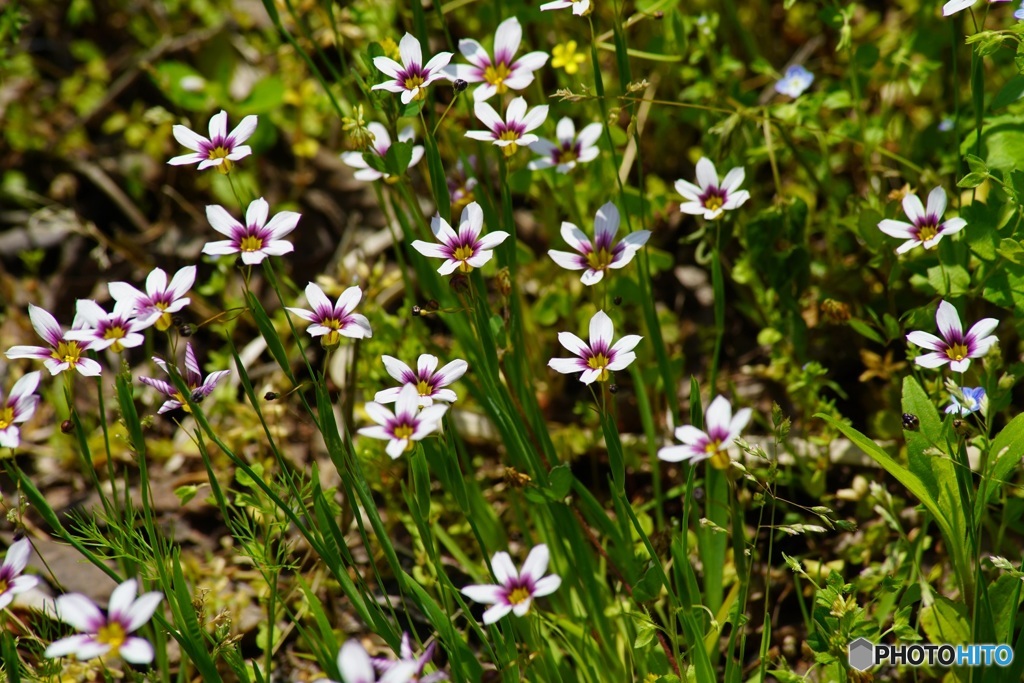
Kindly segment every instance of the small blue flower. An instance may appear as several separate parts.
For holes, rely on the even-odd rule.
[[[810,87],[814,80],[814,75],[809,71],[800,65],[793,65],[788,67],[783,78],[777,81],[775,85],[775,90],[792,98],[797,98],[802,94]]]
[[[1015,11],[1013,16],[1019,20],[1024,20],[1024,1],[1021,1],[1020,8]]]
[[[951,404],[947,407],[945,412],[948,414],[958,413],[960,415],[970,414],[979,410],[986,393],[983,387],[971,388],[964,387],[960,389],[966,403],[961,404],[955,396],[951,395]]]
[[[944,117],[938,125],[938,130],[941,132],[948,132],[954,129],[954,120],[950,117]]]

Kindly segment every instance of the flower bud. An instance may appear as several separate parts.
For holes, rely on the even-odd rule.
[[[267,401],[272,401],[277,400],[280,396],[275,392],[269,391],[265,393],[264,398]]]
[[[69,419],[62,421],[60,428],[64,434],[68,434],[72,432],[74,428],[73,422]]]
[[[184,324],[178,327],[178,332],[180,336],[185,337],[191,337],[194,331],[191,325],[187,324]]]
[[[468,87],[468,83],[465,79],[458,78],[453,82],[453,86],[456,93],[460,93],[465,91]]]

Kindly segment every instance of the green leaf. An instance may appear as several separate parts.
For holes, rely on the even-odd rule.
[[[991,465],[987,474],[979,484],[978,508],[975,519],[979,519],[984,506],[989,503],[1010,475],[1019,465],[1024,454],[1024,412],[1012,419],[999,433],[992,442],[989,453],[989,461]]]
[[[884,345],[886,341],[876,331],[863,321],[856,319],[850,319],[848,322],[849,326],[857,333],[879,344]]]
[[[174,491],[175,496],[179,499],[181,505],[184,506],[189,502],[197,495],[199,488],[195,485],[186,485],[175,488]]]
[[[284,81],[276,76],[268,76],[256,83],[249,95],[238,107],[247,114],[264,114],[278,109],[284,104],[285,86]]]
[[[1008,238],[1003,238],[999,243],[997,251],[1000,256],[1014,264],[1020,265],[1024,265],[1024,244],[1017,240]]]
[[[640,625],[638,629],[636,638],[633,645],[635,650],[639,650],[647,647],[654,640],[657,630],[653,623],[648,622]]]
[[[560,500],[566,497],[572,485],[573,476],[570,467],[566,464],[562,464],[552,469],[549,474],[549,491],[554,500]]]
[[[971,172],[958,181],[957,186],[963,188],[972,188],[980,186],[987,178],[986,174]]]
[[[986,174],[988,173],[988,168],[981,158],[973,154],[966,154],[964,158],[968,164],[971,173]]]
[[[935,266],[927,269],[928,282],[938,295],[945,297],[952,297],[964,295],[969,291],[971,282],[970,275],[965,267],[958,265],[952,266]]]
[[[386,172],[392,176],[397,178],[405,174],[411,160],[413,145],[412,141],[396,141],[392,143],[384,157]]]
[[[943,643],[962,644],[971,642],[971,631],[967,620],[965,606],[940,595],[936,595],[932,604],[922,607],[919,614],[920,625],[931,643],[936,644]]]

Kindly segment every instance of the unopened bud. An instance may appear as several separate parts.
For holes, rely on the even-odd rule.
[[[419,317],[423,315],[423,309],[417,305],[413,305],[411,312],[414,317]]]
[[[267,401],[272,401],[277,400],[280,396],[275,392],[269,391],[265,393],[264,398]]]
[[[613,298],[613,301],[614,305],[618,306],[622,304],[622,298],[621,296],[617,296]]]
[[[429,299],[426,305],[427,311],[431,312],[435,312],[440,309],[440,305],[438,301],[434,299]]]
[[[468,278],[463,274],[457,273],[452,276],[449,282],[450,287],[457,293],[465,293],[469,291],[469,283]]]
[[[63,433],[68,434],[72,432],[74,428],[73,422],[69,418],[61,423],[60,428]]]
[[[465,91],[468,87],[468,83],[465,79],[458,78],[453,82],[453,86],[456,93],[460,93]]]
[[[609,392],[612,394],[616,394],[618,391],[618,385],[613,383],[609,385]]]
[[[512,288],[512,283],[509,269],[507,267],[503,267],[498,272],[496,278],[498,289],[502,296],[507,298],[511,294]]]
[[[182,326],[185,322],[184,318],[180,315],[175,315],[171,317],[172,324],[176,327]]]
[[[193,333],[193,329],[191,325],[187,324],[184,324],[178,327],[178,332],[180,336],[185,337],[191,337]]]

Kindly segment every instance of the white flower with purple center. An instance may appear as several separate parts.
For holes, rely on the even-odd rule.
[[[636,356],[633,350],[643,337],[636,335],[626,335],[613,345],[612,341],[614,333],[613,323],[607,314],[599,310],[591,319],[589,326],[590,344],[585,342],[571,332],[560,332],[558,338],[561,345],[578,357],[574,358],[550,358],[548,366],[560,373],[567,374],[581,372],[580,381],[587,385],[596,381],[605,382],[609,377],[609,373],[624,369],[635,360]]]
[[[399,43],[399,51],[402,60],[401,64],[385,56],[375,57],[373,61],[377,69],[393,79],[373,86],[373,90],[383,89],[395,93],[401,93],[402,104],[408,104],[414,100],[423,100],[426,96],[426,88],[432,83],[445,77],[444,69],[448,64],[453,56],[451,52],[440,52],[425,64],[423,62],[421,44],[413,35],[406,33]]]
[[[814,80],[814,74],[801,65],[799,64],[788,67],[783,77],[776,82],[774,87],[777,92],[788,96],[795,99],[801,96],[812,84]]]
[[[23,423],[32,417],[40,400],[34,393],[39,385],[41,373],[37,370],[24,375],[16,381],[5,400],[0,390],[0,447],[15,449],[20,444],[20,433],[18,424]],[[0,589],[3,584],[2,576],[0,576]]]
[[[112,298],[118,303],[127,302],[131,307],[133,313],[144,328],[154,324],[158,331],[166,331],[171,326],[172,314],[179,312],[191,301],[186,295],[194,284],[196,273],[196,266],[187,266],[177,271],[168,284],[166,272],[160,268],[153,269],[147,277],[145,294],[126,282],[108,282],[108,289]]]
[[[954,372],[966,372],[970,365],[970,359],[983,357],[999,339],[990,333],[995,329],[999,321],[993,318],[985,318],[975,323],[968,332],[964,334],[959,316],[954,306],[946,301],[941,301],[936,312],[936,322],[941,338],[923,331],[913,331],[906,336],[908,341],[931,352],[914,358],[917,364],[926,368],[937,368],[948,363]]]
[[[11,359],[28,358],[41,359],[52,376],[73,368],[84,376],[97,376],[101,374],[101,366],[94,360],[83,356],[85,352],[93,348],[91,341],[80,341],[69,338],[53,316],[42,308],[29,304],[29,316],[35,330],[50,347],[22,346],[13,346],[4,354]],[[71,331],[83,330],[86,326],[86,321],[77,313]]]
[[[689,461],[692,465],[710,458],[710,464],[717,469],[727,469],[730,463],[729,448],[750,420],[752,412],[749,408],[741,409],[733,416],[731,403],[724,396],[718,395],[706,410],[704,419],[706,432],[691,425],[680,426],[675,431],[675,436],[683,445],[663,447],[658,452],[658,458],[670,462]]]
[[[943,16],[947,17],[966,9],[976,4],[977,0],[949,0],[943,7]],[[989,0],[990,4],[997,2],[1005,2],[1010,0]]]
[[[305,289],[306,298],[312,310],[291,307],[287,307],[288,311],[311,323],[305,330],[314,338],[321,337],[321,345],[325,348],[333,348],[339,344],[342,336],[357,339],[372,337],[372,331],[368,320],[364,315],[353,312],[363,296],[359,286],[348,287],[333,304],[320,287],[310,281]]]
[[[592,10],[591,0],[554,0],[554,1],[543,4],[538,8],[543,11],[571,8],[574,15],[579,16],[584,16],[590,13]]]
[[[532,549],[524,563],[521,571],[517,571],[508,552],[497,552],[492,559],[491,566],[494,577],[497,583],[492,585],[468,585],[460,591],[475,602],[493,605],[483,613],[484,625],[492,624],[511,612],[520,617],[525,615],[529,610],[533,599],[551,594],[561,586],[561,578],[555,574],[545,576],[549,562],[549,552],[546,544],[539,544]]]
[[[483,211],[477,202],[471,202],[461,212],[458,234],[441,216],[434,216],[431,221],[431,230],[440,243],[430,243],[416,239],[411,246],[425,256],[446,259],[437,272],[446,276],[456,270],[466,273],[487,263],[493,256],[493,249],[510,236],[505,231],[494,231],[482,236],[483,220]]]
[[[602,132],[601,123],[592,123],[584,127],[577,136],[574,123],[569,117],[563,117],[556,125],[556,142],[541,138],[529,145],[529,149],[540,156],[528,162],[529,170],[538,170],[555,167],[558,173],[566,174],[578,164],[589,162],[598,157],[599,149],[596,144]]]
[[[211,394],[220,380],[230,374],[230,370],[216,371],[210,374],[204,379],[194,351],[190,343],[186,343],[184,370],[181,376],[190,392],[190,397],[194,403],[199,403]],[[186,412],[191,412],[189,405],[175,385],[168,381],[146,377],[139,377],[141,382],[156,389],[170,398],[159,407],[158,414],[162,414],[181,407]],[[170,374],[167,363],[162,359],[154,357],[153,360],[165,373]]]
[[[984,387],[971,388],[963,387],[958,390],[962,395],[962,399],[958,399],[956,394],[951,392],[950,396],[951,404],[944,409],[947,414],[956,414],[962,416],[979,411],[982,407],[986,394]]]
[[[74,628],[81,634],[61,639],[48,646],[44,653],[46,658],[56,658],[73,655],[81,662],[111,653],[132,664],[147,664],[153,661],[154,653],[153,647],[146,639],[129,635],[149,621],[164,596],[158,592],[149,592],[137,597],[137,582],[132,578],[116,587],[111,595],[106,616],[87,596],[75,593],[65,594],[56,599],[56,617]]]
[[[675,190],[687,200],[679,206],[683,213],[694,215],[703,215],[706,220],[718,219],[725,211],[736,209],[748,200],[750,195],[748,191],[739,189],[745,178],[745,170],[741,167],[736,167],[730,170],[720,184],[715,164],[703,156],[696,164],[697,186],[682,179],[676,181]]]
[[[461,39],[457,47],[470,64],[450,65],[445,71],[452,80],[461,79],[469,83],[483,83],[474,90],[474,100],[478,102],[485,101],[494,95],[524,89],[534,81],[534,73],[547,62],[549,55],[540,51],[529,53],[516,60],[515,55],[519,48],[522,37],[522,28],[517,18],[513,16],[499,24],[495,34],[493,59],[478,41],[470,39]]]
[[[340,683],[374,683],[378,680],[374,669],[375,663],[360,643],[354,639],[346,641],[339,651],[336,662],[341,678]],[[387,674],[380,679],[380,683],[407,683],[414,680],[419,670],[417,662],[400,660],[393,663]],[[314,683],[339,683],[332,679],[322,678],[314,681]]]
[[[133,303],[126,301],[116,302],[112,312],[108,312],[93,300],[81,299],[76,303],[76,319],[80,318],[84,323],[84,328],[69,331],[64,338],[81,342],[90,342],[90,348],[97,351],[107,349],[118,354],[125,349],[138,347],[145,341],[145,337],[139,332],[149,326],[133,316]]]
[[[198,164],[199,171],[215,166],[221,174],[230,172],[234,162],[252,154],[251,146],[241,144],[253,134],[257,125],[257,115],[247,115],[229,135],[227,131],[227,112],[222,110],[211,118],[209,125],[210,138],[205,138],[183,125],[174,125],[171,131],[178,142],[194,152],[169,159],[168,164],[177,165]]]
[[[424,650],[420,656],[416,658],[412,645],[411,638],[409,632],[404,632],[400,648],[399,659],[395,660],[378,657],[372,659],[374,668],[382,674],[381,683],[391,683],[409,680],[421,683],[435,683],[450,678],[445,672],[436,672],[425,676],[421,675],[427,664],[431,662],[438,641],[432,641]]]
[[[393,356],[382,355],[382,360],[389,374],[402,385],[376,392],[374,400],[382,404],[395,402],[405,386],[410,385],[415,387],[419,396],[419,405],[423,407],[432,405],[434,401],[451,403],[458,399],[456,393],[446,387],[461,378],[468,369],[468,365],[465,360],[457,359],[438,369],[439,358],[430,354],[421,354],[418,359],[416,371]]]
[[[562,222],[561,231],[563,238],[577,253],[549,250],[548,255],[561,267],[571,270],[585,270],[580,280],[587,286],[593,285],[601,281],[608,269],[620,269],[629,263],[648,240],[651,233],[646,230],[635,231],[624,237],[621,241],[615,242],[620,222],[619,212],[614,204],[610,202],[602,206],[598,211],[595,218],[595,237],[593,243],[574,223]]]
[[[203,248],[202,253],[215,256],[239,253],[244,264],[249,265],[259,264],[266,256],[278,256],[294,251],[294,246],[282,238],[294,230],[301,215],[291,211],[282,211],[268,221],[269,205],[262,197],[251,202],[246,212],[246,224],[242,225],[222,207],[218,205],[206,206],[207,217],[213,229],[230,238],[226,240],[209,242]]]
[[[342,153],[341,158],[345,164],[357,170],[354,175],[357,180],[366,181],[373,181],[383,178],[386,182],[390,182],[392,178],[390,174],[382,173],[371,167],[364,158],[364,154],[374,154],[383,159],[393,143],[387,130],[382,124],[375,122],[367,123],[367,129],[373,134],[374,138],[369,149],[365,152],[354,151]],[[413,168],[423,157],[425,151],[423,145],[417,145],[412,148],[412,154],[407,168]],[[398,140],[402,142],[411,142],[416,138],[412,126],[407,126],[399,132]]]
[[[0,612],[8,607],[13,600],[15,595],[25,592],[35,587],[39,582],[38,577],[23,574],[32,550],[28,538],[20,538],[10,545],[0,569]]]
[[[377,425],[358,429],[359,433],[375,439],[387,440],[386,453],[395,460],[405,452],[412,450],[416,442],[437,430],[448,406],[437,404],[420,408],[419,393],[414,385],[408,384],[402,387],[396,400],[394,413],[380,402],[369,402],[364,405],[364,409]]]
[[[506,157],[513,155],[520,145],[529,145],[539,140],[538,136],[529,132],[539,127],[546,119],[548,112],[548,105],[536,106],[528,112],[525,99],[517,96],[508,105],[504,119],[486,102],[477,102],[474,107],[475,116],[489,129],[484,131],[467,131],[466,137],[482,141],[490,141],[501,148]]]
[[[943,187],[936,187],[929,194],[926,208],[916,194],[907,194],[902,201],[903,208],[911,223],[889,219],[884,219],[878,223],[878,228],[887,235],[907,240],[896,249],[896,254],[902,254],[919,245],[927,249],[934,247],[943,237],[961,231],[966,225],[965,219],[958,217],[942,221],[948,199]]]

